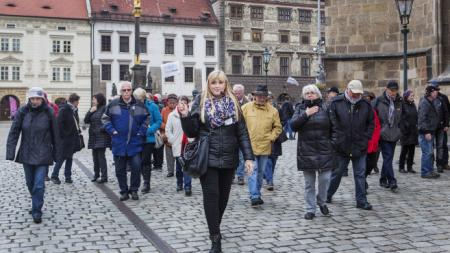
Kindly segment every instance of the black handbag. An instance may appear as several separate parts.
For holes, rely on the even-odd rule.
[[[84,138],[83,137],[82,132],[78,124],[78,122],[75,117],[75,115],[73,115],[73,119],[74,119],[78,134],[79,142],[79,149],[75,150],[76,152],[80,151],[85,148]]]
[[[208,166],[209,140],[209,135],[204,135],[198,137],[192,142],[187,143],[185,147],[183,156],[181,164],[184,172],[194,178],[198,178],[205,174],[207,170]]]

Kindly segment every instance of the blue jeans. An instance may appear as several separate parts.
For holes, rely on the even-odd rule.
[[[422,153],[421,160],[421,175],[424,176],[428,175],[433,172],[433,148],[434,136],[433,134],[431,140],[427,141],[424,134],[419,134],[419,142],[421,149]]]
[[[284,131],[285,130],[288,136],[288,138],[293,138],[293,132],[291,126],[291,119],[290,119],[285,123],[284,127]]]
[[[72,171],[71,172],[72,168],[73,158],[67,158],[60,161],[58,161],[55,163],[51,177],[54,178],[58,178],[59,176],[59,172],[61,167],[65,160],[65,169],[64,171],[65,179],[71,179]]]
[[[366,155],[359,157],[353,157],[337,155],[338,168],[332,172],[331,179],[328,191],[328,199],[331,199],[339,187],[343,172],[347,168],[351,159],[352,162],[353,172],[355,184],[355,188],[356,202],[359,204],[363,204],[367,203],[365,188],[365,179]]]
[[[245,170],[245,163],[244,159],[243,154],[240,149],[239,151],[239,164],[236,171],[236,176],[239,178],[244,178]]]
[[[133,192],[137,192],[140,186],[140,182],[141,160],[141,154],[137,154],[133,156],[114,156],[116,176],[117,177],[120,190],[120,194],[124,194]],[[128,187],[127,178],[127,172],[126,170],[128,161],[130,162],[131,170],[130,187]]]
[[[380,175],[380,183],[388,183],[389,186],[397,186],[397,182],[395,178],[393,167],[393,160],[396,143],[394,142],[380,141],[380,145],[383,159],[382,169]]]
[[[190,176],[185,173],[183,173],[181,165],[178,161],[177,159],[176,161],[176,173],[177,185],[179,186],[183,186],[183,181],[184,183],[184,189],[187,190],[191,190],[191,182],[192,180]]]
[[[27,187],[32,199],[32,218],[42,218],[42,209],[44,202],[45,183],[44,182],[46,174],[48,167],[47,165],[35,165],[23,164],[25,176]]]
[[[264,177],[266,180],[268,184],[273,184],[273,180],[274,170],[277,162],[278,156],[272,156],[272,155],[268,157],[267,162],[266,168],[264,173]]]
[[[261,196],[261,190],[264,171],[267,164],[268,156],[266,155],[262,155],[260,156],[255,156],[255,159],[253,163],[254,168],[253,171],[252,175],[248,178],[248,182],[250,197],[250,199],[254,199],[262,197]]]

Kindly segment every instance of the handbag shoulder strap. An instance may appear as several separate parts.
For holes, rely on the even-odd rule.
[[[73,118],[77,129],[80,134],[81,132],[81,130],[77,121],[74,114],[72,113]]]

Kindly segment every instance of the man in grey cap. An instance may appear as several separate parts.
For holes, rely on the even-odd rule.
[[[333,171],[330,184],[328,191],[327,203],[331,203],[332,197],[338,189],[342,176],[351,159],[352,162],[355,185],[356,201],[356,207],[365,210],[371,210],[372,207],[367,200],[365,188],[365,171],[368,142],[374,130],[373,114],[373,110],[371,106],[366,100],[362,99],[363,89],[361,81],[357,80],[353,80],[348,85],[344,93],[334,98],[330,106],[330,115],[332,126],[336,130],[332,133],[338,135],[331,139],[337,140],[333,145],[336,151],[338,164],[337,169]]]

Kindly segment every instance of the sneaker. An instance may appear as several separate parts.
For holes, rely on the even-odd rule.
[[[123,193],[125,194],[121,194],[120,199],[119,197],[120,201],[125,201],[129,199],[129,194],[127,193]]]
[[[319,206],[321,213],[326,216],[329,216],[330,214],[328,207],[325,205],[321,206]]]
[[[139,198],[138,193],[134,191],[132,193],[131,191],[131,196],[132,200],[138,200]]]
[[[53,178],[52,176],[51,181],[52,182],[55,184],[60,185],[61,183],[60,179],[58,178]]]
[[[148,183],[144,183],[144,185],[141,191],[141,193],[145,194],[150,192],[150,184]]]
[[[398,186],[396,185],[391,185],[390,188],[392,192],[396,193],[398,190]]]
[[[274,191],[274,187],[273,183],[269,183],[267,187],[267,190],[270,191]]]
[[[72,182],[74,181],[70,178],[66,178],[68,179],[65,179],[65,183],[70,184],[74,183]]]
[[[439,178],[440,176],[440,174],[435,172],[433,172],[431,173],[434,178]]]
[[[174,173],[173,172],[169,172],[167,175],[167,177],[173,177],[174,175]]]
[[[310,212],[307,212],[304,217],[306,220],[313,220],[315,216],[315,214]]]
[[[411,168],[406,171],[409,173],[416,174],[416,171],[413,169]]]
[[[261,198],[254,198],[256,199],[251,199],[251,205],[252,207],[256,207],[261,205],[265,203],[264,202]]]
[[[33,220],[35,224],[39,224],[42,223],[42,218],[40,217],[36,218],[33,218]]]
[[[97,181],[99,177],[97,176],[96,176],[90,180],[92,181],[90,182],[96,182]]]
[[[245,184],[244,179],[243,177],[238,177],[238,183],[237,181],[238,185],[244,185]]]
[[[390,188],[389,184],[388,183],[384,181],[380,181],[380,187],[386,188]]]
[[[107,182],[109,181],[105,178],[103,178],[98,181],[97,182],[97,183],[102,184]]]

